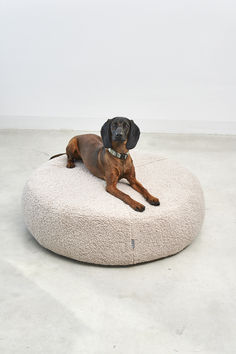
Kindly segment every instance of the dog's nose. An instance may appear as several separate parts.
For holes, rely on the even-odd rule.
[[[115,135],[117,138],[121,138],[123,135],[122,130],[120,127],[116,129]]]
[[[116,137],[122,137],[122,133],[120,132],[116,132]]]

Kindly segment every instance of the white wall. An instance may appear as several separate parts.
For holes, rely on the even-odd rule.
[[[0,9],[0,128],[52,128],[99,129],[100,125],[105,119],[118,115],[126,116],[138,121],[144,131],[181,131],[231,133],[236,133],[236,48],[235,44],[236,26],[236,2],[231,0],[78,0],[1,0]]]

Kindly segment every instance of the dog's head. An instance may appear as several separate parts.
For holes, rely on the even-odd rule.
[[[136,145],[139,139],[140,133],[140,131],[138,127],[133,121],[123,117],[116,117],[112,119],[108,119],[104,124],[101,129],[101,134],[103,142],[105,148],[111,148],[112,146],[112,141],[123,143],[126,141],[126,147],[128,150],[133,149]]]

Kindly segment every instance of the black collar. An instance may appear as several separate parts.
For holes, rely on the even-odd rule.
[[[110,148],[108,148],[109,153],[118,158],[124,160],[126,160],[128,156],[128,153],[121,153],[117,152],[114,150]]]

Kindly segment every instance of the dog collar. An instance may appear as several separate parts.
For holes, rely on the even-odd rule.
[[[108,148],[109,153],[118,158],[124,160],[126,160],[128,156],[128,153],[121,153],[117,152],[114,150],[110,148]]]

